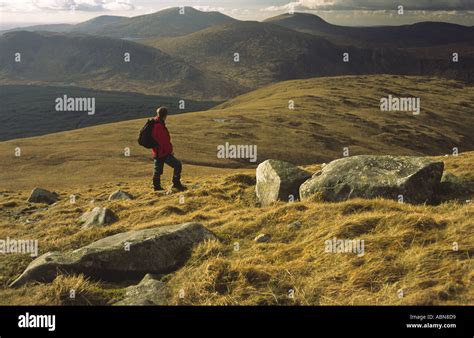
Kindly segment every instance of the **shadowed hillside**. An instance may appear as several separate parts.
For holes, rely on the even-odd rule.
[[[108,38],[73,34],[22,32],[11,32],[0,36],[0,79],[3,84],[26,84],[75,85],[98,89],[132,91],[156,95],[179,96],[186,98],[222,98],[239,91],[232,83],[228,83],[211,73],[201,71],[181,60],[156,49],[128,41]],[[16,62],[15,57],[16,53],[21,53],[21,62]],[[130,62],[126,62],[125,53],[129,53]]]
[[[191,7],[184,7],[184,14],[180,14],[180,7],[169,8],[155,13],[132,17],[128,17],[105,15],[99,16],[81,23],[73,25],[69,24],[38,25],[12,29],[5,31],[1,31],[0,34],[8,32],[19,31],[46,31],[68,33],[81,33],[104,36],[123,39],[134,39],[173,36],[180,36],[192,33],[212,26],[235,22],[237,20],[218,12],[205,12],[197,10]]]
[[[356,43],[351,46],[338,45],[318,36],[299,32],[273,24],[254,22],[237,22],[232,24],[213,27],[182,37],[141,40],[140,42],[157,48],[177,57],[181,57],[198,68],[218,74],[229,81],[236,81],[245,88],[254,89],[273,82],[285,80],[327,76],[359,74],[394,74],[443,76],[471,81],[474,59],[464,55],[461,64],[453,64],[444,52],[444,62],[436,62],[430,58],[425,59],[414,53],[385,46],[379,46],[368,48],[359,48],[360,44]],[[343,56],[347,52],[349,56],[349,62],[344,62]],[[238,52],[238,63],[234,58]]]
[[[342,157],[345,147],[353,155],[363,154],[426,155],[452,154],[455,147],[461,152],[474,149],[474,139],[472,134],[474,98],[473,88],[460,82],[421,77],[385,76],[319,78],[284,82],[269,86],[234,99],[208,111],[183,114],[169,117],[168,124],[177,156],[188,164],[237,168],[254,167],[256,163],[250,163],[248,159],[222,159],[217,157],[217,147],[226,143],[237,145],[256,145],[258,149],[258,163],[270,158],[283,159],[298,164],[322,163]],[[0,177],[4,187],[15,187],[28,186],[24,177],[17,177],[18,172],[26,172],[39,183],[61,184],[54,179],[58,175],[69,176],[68,184],[107,182],[115,179],[126,180],[151,174],[151,161],[149,151],[137,145],[138,132],[146,120],[141,119],[81,129],[34,138],[15,140],[0,143],[0,154],[5,160],[0,165]],[[380,99],[389,95],[400,97],[420,97],[421,113],[414,116],[412,112],[380,111]],[[14,157],[16,147],[22,148],[22,157]],[[124,157],[124,148],[131,148],[131,157]],[[193,175],[193,169],[185,169],[185,175]],[[289,100],[294,100],[294,110],[289,109]],[[45,171],[52,174],[45,176]]]
[[[474,27],[470,27],[447,23],[439,22],[422,22],[410,25],[394,26],[360,27],[349,27],[334,25],[327,22],[316,15],[305,13],[297,13],[293,14],[284,14],[264,20],[266,22],[271,23],[298,31],[315,35],[340,43],[353,45],[357,45],[395,47],[425,47],[455,43],[468,42],[474,40]]]
[[[186,100],[184,109],[180,109],[179,104],[180,98],[146,95],[135,93],[100,91],[75,87],[56,87],[28,85],[13,85],[11,86],[0,86],[0,100],[2,104],[0,108],[0,141],[35,136],[96,125],[148,117],[156,111],[157,104],[166,105],[177,113],[206,110],[218,102]],[[85,111],[55,111],[56,98],[63,98],[65,94],[69,98],[93,98],[95,102],[95,111],[92,117]]]
[[[180,36],[192,33],[212,26],[233,22],[237,20],[218,12],[204,12],[196,10],[191,7],[184,7],[184,14],[180,14],[180,9],[176,7],[160,11],[156,13],[117,20],[111,23],[98,25],[96,28],[90,25],[84,28],[79,27],[79,29],[89,34],[100,35],[118,38],[143,38],[173,36]],[[78,29],[77,25],[74,30]]]

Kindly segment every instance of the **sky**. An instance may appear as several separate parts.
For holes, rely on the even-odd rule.
[[[206,11],[218,11],[241,20],[260,20],[280,14],[292,11],[313,13],[334,24],[357,26],[386,25],[407,24],[422,21],[442,21],[474,26],[474,0],[313,0],[180,0],[176,1],[166,0],[0,0],[0,28],[4,29],[34,24],[55,23],[75,23],[84,21],[100,15],[108,15],[133,16],[152,13],[169,7],[190,6]],[[401,16],[397,11],[400,4],[404,10]]]

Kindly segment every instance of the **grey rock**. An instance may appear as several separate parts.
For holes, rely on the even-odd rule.
[[[268,160],[263,162],[257,167],[256,174],[256,194],[262,206],[267,206],[278,200],[284,201],[288,201],[291,194],[295,200],[299,198],[299,188],[301,184],[311,177],[311,174],[287,162],[275,160]]]
[[[113,192],[108,198],[109,201],[116,200],[132,200],[133,198],[134,197],[130,194],[126,192],[121,190],[116,190],[118,191]]]
[[[302,200],[306,200],[319,193],[321,198],[326,201],[341,201],[353,198],[373,198],[380,197],[397,200],[399,195],[403,195],[403,201],[411,203],[419,203],[430,202],[434,197],[434,193],[443,173],[444,163],[419,157],[395,156],[379,156],[361,155],[335,160],[313,175],[311,179],[303,183],[300,188],[300,195]]]
[[[301,223],[300,221],[297,221],[290,223],[288,226],[290,230],[297,230],[301,228]]]
[[[10,285],[14,287],[20,286],[30,281],[51,282],[59,273],[70,274],[83,274],[94,279],[109,281],[121,281],[142,278],[146,273],[162,274],[169,273],[177,269],[186,262],[193,247],[204,240],[216,239],[214,235],[199,223],[185,223],[179,225],[163,226],[150,229],[130,231],[107,237],[79,249],[63,253],[55,252],[47,253],[32,261],[20,277]]]
[[[267,242],[270,240],[270,236],[267,234],[260,234],[256,237],[255,237],[254,241],[258,243],[262,243]]]
[[[78,222],[81,224],[83,229],[86,229],[94,227],[99,227],[107,225],[112,223],[118,220],[118,218],[113,211],[107,208],[100,207],[96,207],[90,211],[86,212],[79,218]]]
[[[45,189],[39,188],[38,187],[33,189],[27,201],[33,203],[42,203],[51,204],[55,203],[58,199],[58,195],[54,192],[51,192]]]
[[[158,276],[153,274],[147,274],[140,282],[139,284],[132,286],[128,287],[125,292],[125,298],[118,302],[113,305],[126,306],[137,306],[160,305],[167,305],[167,297],[169,291],[165,283],[161,282]]]

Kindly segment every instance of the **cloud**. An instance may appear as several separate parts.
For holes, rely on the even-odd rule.
[[[0,10],[6,12],[36,12],[47,11],[51,12],[60,11],[72,11],[70,10],[89,12],[114,11],[125,11],[134,10],[136,7],[127,0],[47,0],[5,0],[0,2]]]
[[[197,6],[193,6],[194,9],[205,12],[215,12],[213,11],[224,12],[225,10],[225,8],[224,7],[206,6],[199,5]]]
[[[468,0],[400,0],[396,2],[389,0],[297,0],[282,6],[271,6],[264,9],[266,11],[288,11],[292,9],[296,11],[307,10],[395,10],[399,5],[403,5],[406,10],[426,10],[430,11],[441,10],[474,10],[474,0]]]

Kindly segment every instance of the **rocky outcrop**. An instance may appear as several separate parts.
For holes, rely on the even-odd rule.
[[[295,200],[299,198],[299,188],[302,183],[311,177],[311,174],[287,162],[275,160],[268,160],[263,162],[257,167],[256,174],[256,195],[262,206],[267,206],[278,200],[285,201],[289,201],[291,195]]]
[[[49,282],[55,279],[58,273],[71,274],[83,274],[94,279],[110,281],[118,281],[142,278],[146,273],[163,274],[172,272],[185,263],[193,247],[200,242],[216,238],[213,234],[199,223],[185,223],[179,225],[165,226],[149,229],[125,232],[102,239],[82,248],[64,253],[52,252],[44,254],[33,261],[18,279],[10,285],[14,287],[22,285],[30,281]]]
[[[121,190],[116,190],[118,191],[113,192],[108,198],[109,201],[116,200],[132,200],[133,198],[134,197],[130,194],[126,192]]]
[[[118,220],[118,218],[113,211],[107,208],[95,207],[93,210],[86,212],[80,217],[78,221],[82,226],[83,229],[86,229],[94,227],[99,227],[110,224]]]
[[[302,200],[308,199],[317,193],[323,201],[341,201],[353,198],[373,198],[380,197],[399,200],[402,195],[404,202],[415,203],[422,203],[432,201],[436,189],[442,176],[444,167],[443,162],[417,157],[379,156],[361,155],[335,160],[313,175],[311,179],[303,183],[300,188],[300,195]]]
[[[118,302],[113,305],[121,306],[137,306],[160,305],[167,305],[167,301],[168,289],[165,283],[161,282],[158,276],[151,274],[147,274],[141,281],[139,284],[132,286],[128,287],[125,292],[125,298]]]
[[[54,192],[51,192],[45,189],[39,188],[34,188],[31,193],[27,201],[31,203],[40,203],[51,204],[55,203],[58,199],[58,195]]]

